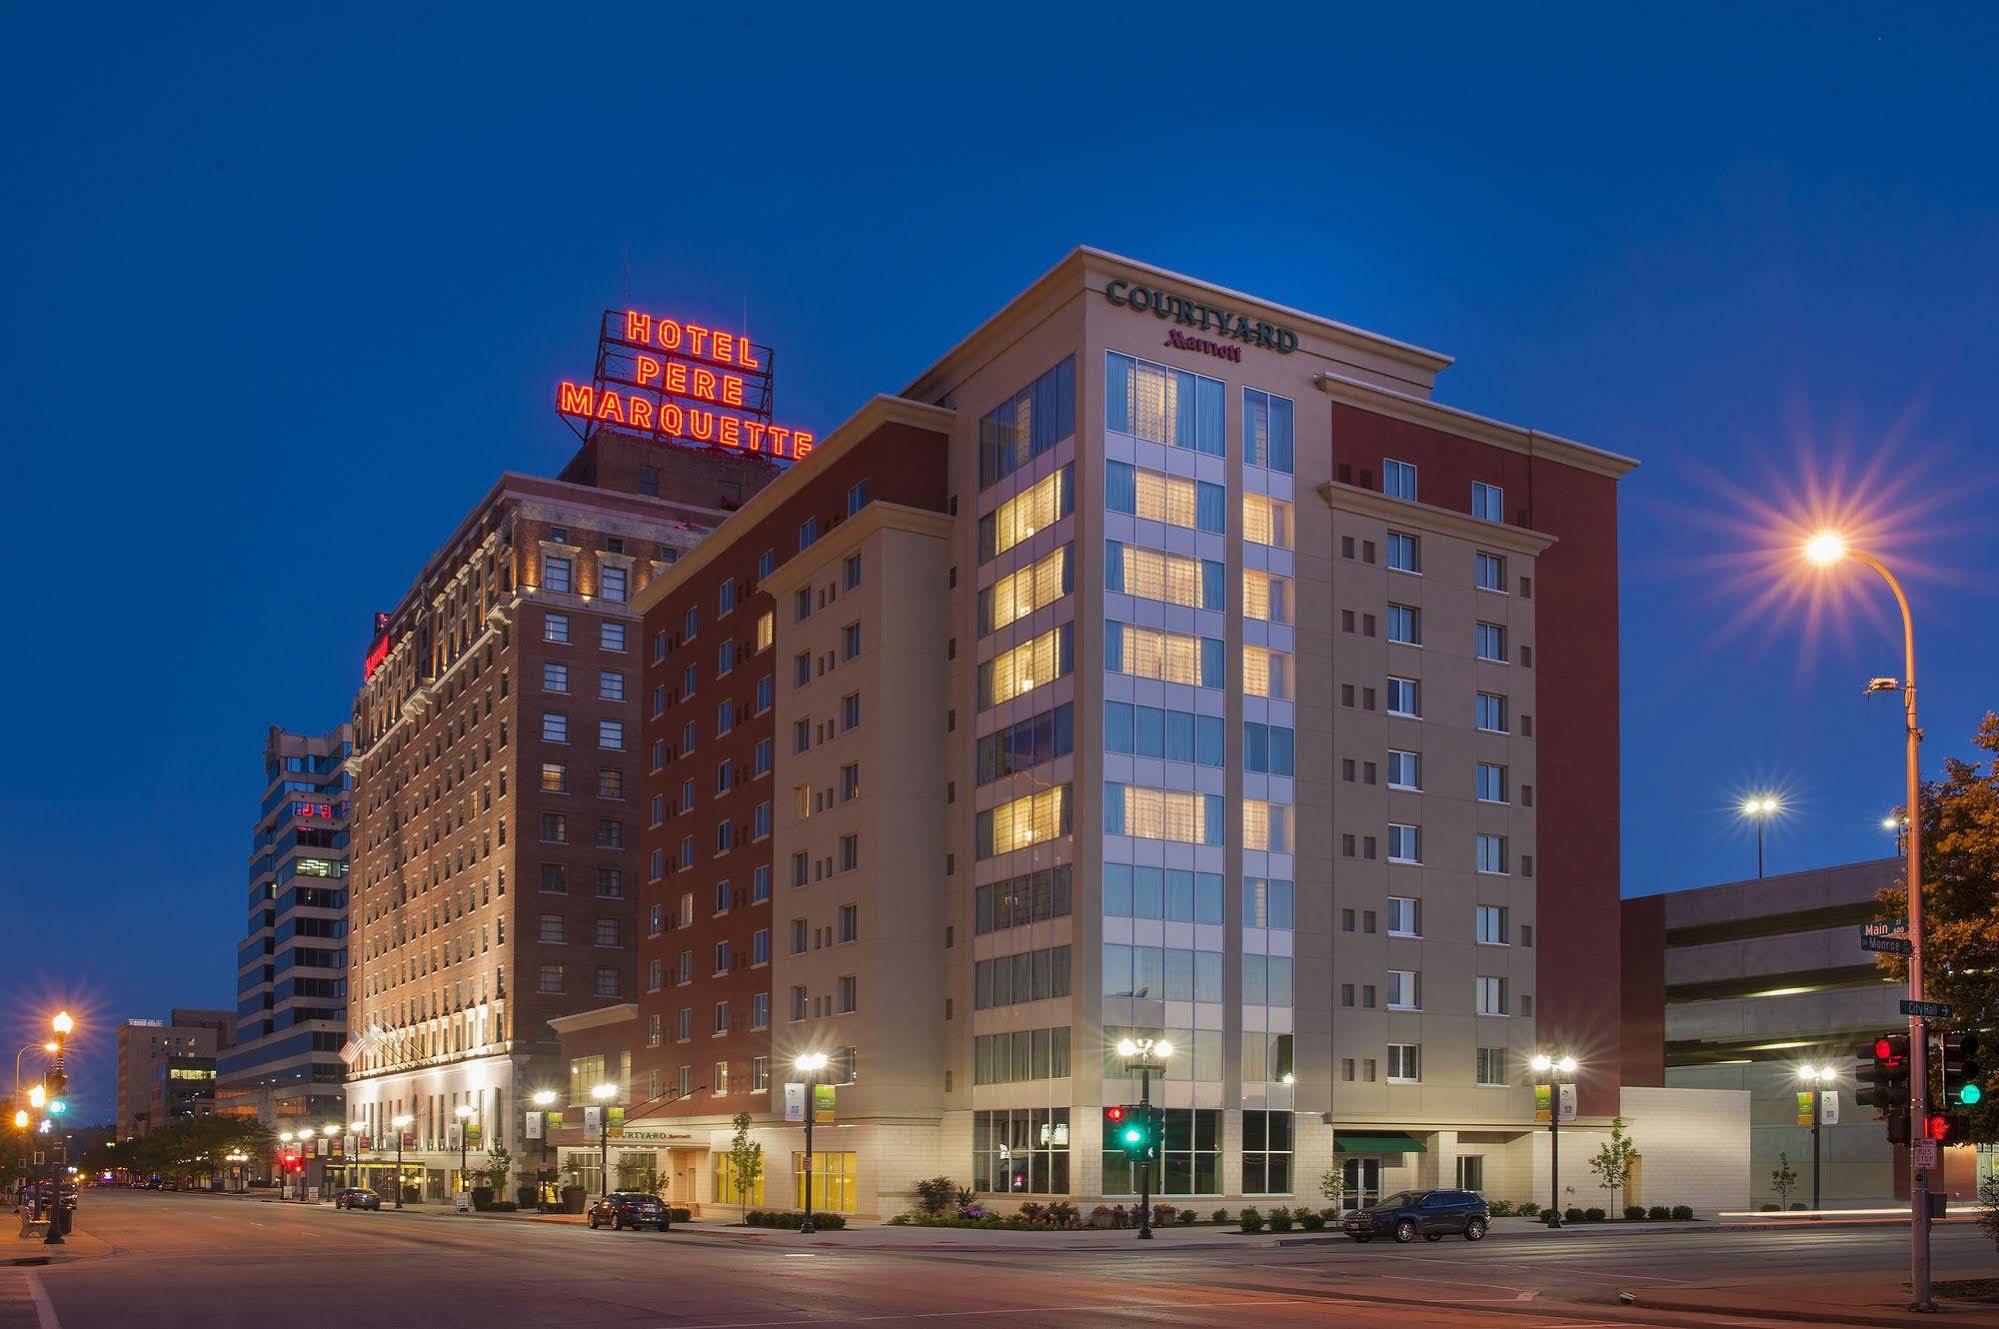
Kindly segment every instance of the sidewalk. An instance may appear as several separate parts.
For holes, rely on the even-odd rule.
[[[1899,1280],[1884,1281],[1879,1275],[1824,1275],[1808,1281],[1774,1283],[1749,1279],[1704,1287],[1639,1291],[1630,1306],[1639,1310],[1665,1310],[1801,1321],[1809,1323],[1884,1326],[1937,1326],[1939,1315],[1909,1310],[1907,1284]],[[1953,1325],[1999,1326],[1999,1305],[1938,1296],[1937,1303]],[[1956,1269],[1937,1272],[1936,1282],[1989,1275],[1986,1269]]]
[[[110,1255],[112,1249],[108,1243],[77,1227],[72,1227],[60,1245],[47,1246],[39,1236],[32,1239],[8,1238],[6,1246],[0,1248],[0,1266],[42,1266]]]

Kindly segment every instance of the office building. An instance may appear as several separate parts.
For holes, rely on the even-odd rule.
[[[214,1112],[218,1055],[229,1046],[235,1019],[234,1012],[175,1008],[166,1020],[129,1018],[117,1031],[117,1139],[137,1138],[180,1119]]]
[[[264,784],[250,852],[246,936],[237,948],[237,1008],[233,1046],[218,1059],[218,1111],[259,1118],[271,1126],[344,1123],[341,1049],[346,1042],[347,914],[350,726],[322,736],[289,733],[273,725],[266,735],[263,764]]]

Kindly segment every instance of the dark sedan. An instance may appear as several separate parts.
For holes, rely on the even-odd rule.
[[[606,1225],[614,1230],[629,1228],[635,1230],[649,1226],[661,1231],[667,1230],[670,1222],[666,1205],[655,1196],[645,1192],[612,1192],[595,1201],[587,1212],[587,1223],[592,1230]]]
[[[379,1210],[382,1205],[381,1196],[373,1190],[360,1187],[349,1187],[337,1191],[332,1198],[335,1209],[348,1209]]]
[[[1471,1241],[1481,1240],[1488,1230],[1490,1214],[1485,1199],[1471,1191],[1440,1189],[1398,1192],[1382,1198],[1376,1203],[1348,1213],[1343,1220],[1344,1232],[1357,1242],[1368,1242],[1378,1236],[1391,1237],[1399,1243],[1413,1242],[1420,1234],[1427,1241],[1438,1241],[1447,1235],[1460,1235]]]

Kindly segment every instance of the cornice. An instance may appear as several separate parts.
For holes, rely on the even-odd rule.
[[[1319,487],[1318,493],[1330,508],[1372,517],[1390,524],[1405,523],[1430,531],[1513,553],[1536,557],[1556,542],[1556,537],[1517,526],[1477,519],[1461,513],[1427,504],[1396,498],[1349,484],[1330,482]]]
[[[1640,465],[1636,459],[1547,433],[1521,427],[1328,371],[1315,376],[1314,385],[1333,400],[1378,414],[1612,478],[1620,478]]]

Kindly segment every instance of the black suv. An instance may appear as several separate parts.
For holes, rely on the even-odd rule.
[[[1374,1204],[1348,1213],[1343,1220],[1344,1231],[1357,1242],[1367,1242],[1378,1236],[1391,1236],[1399,1243],[1413,1242],[1419,1234],[1427,1241],[1437,1241],[1448,1235],[1463,1235],[1467,1240],[1478,1241],[1487,1234],[1490,1214],[1486,1201],[1475,1192],[1439,1189],[1398,1192],[1385,1197]]]
[[[660,1231],[668,1230],[670,1218],[666,1205],[655,1196],[646,1193],[621,1191],[612,1193],[595,1201],[587,1212],[588,1226],[593,1230],[608,1224],[614,1231],[629,1227],[634,1230],[650,1225]]]

